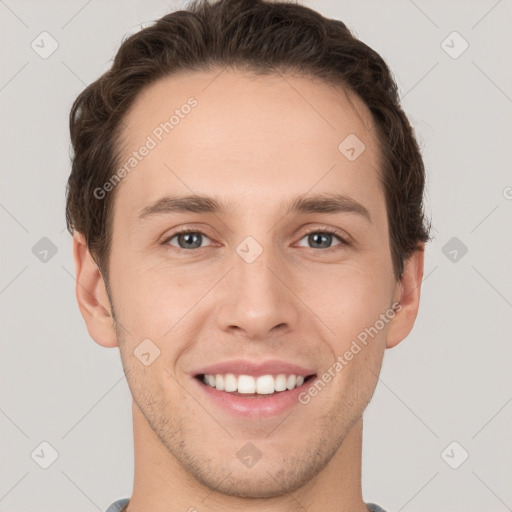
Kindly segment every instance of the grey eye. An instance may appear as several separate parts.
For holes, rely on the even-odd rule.
[[[318,249],[326,249],[332,247],[333,239],[337,238],[340,242],[341,245],[342,241],[338,236],[333,233],[321,231],[315,231],[304,236],[301,240],[307,239],[306,246],[311,248]],[[338,243],[334,245],[339,245]],[[305,246],[300,244],[298,245]]]
[[[201,247],[204,240],[205,239],[209,240],[209,238],[201,232],[190,231],[176,234],[169,239],[167,243],[171,245],[175,246],[181,249],[196,249]],[[176,239],[177,243],[172,242]]]

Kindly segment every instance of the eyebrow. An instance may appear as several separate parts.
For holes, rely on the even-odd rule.
[[[284,204],[285,214],[336,213],[350,213],[359,215],[369,222],[374,223],[367,208],[355,200],[346,195],[325,193],[323,194],[297,196],[290,202]],[[234,209],[231,203],[224,205],[213,198],[201,195],[189,195],[185,196],[167,196],[142,209],[138,217],[141,220],[157,215],[188,212],[193,213],[201,213],[220,214],[233,213]]]

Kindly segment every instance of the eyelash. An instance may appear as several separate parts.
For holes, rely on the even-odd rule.
[[[317,233],[332,235],[336,237],[340,242],[339,244],[325,249],[308,247],[312,250],[326,252],[332,252],[338,250],[339,246],[346,247],[350,246],[350,243],[341,236],[339,231],[328,228],[322,229],[314,229],[303,234],[300,240],[312,234]],[[187,228],[175,232],[163,241],[161,245],[170,246],[169,243],[172,239],[181,234],[199,234],[209,238],[206,234],[198,230],[194,230]],[[173,249],[179,253],[189,253],[201,249],[205,249],[202,247],[191,249],[184,249],[175,246],[171,246]]]

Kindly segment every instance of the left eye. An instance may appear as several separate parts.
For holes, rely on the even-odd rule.
[[[329,249],[334,237],[336,238],[341,242],[335,245],[342,245],[346,244],[345,240],[335,233],[330,231],[314,231],[305,235],[301,240],[307,239],[307,243],[311,244],[313,245],[312,249]]]

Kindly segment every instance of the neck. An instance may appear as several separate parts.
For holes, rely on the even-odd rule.
[[[134,456],[134,479],[133,492],[126,512],[140,512],[144,510],[155,512],[228,512],[242,510],[249,512],[302,512],[306,509],[310,512],[369,512],[362,499],[361,486],[362,423],[362,417],[351,427],[339,448],[321,471],[313,478],[293,492],[266,498],[243,498],[222,493],[199,482],[167,449],[152,430],[137,406],[133,404]]]

